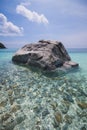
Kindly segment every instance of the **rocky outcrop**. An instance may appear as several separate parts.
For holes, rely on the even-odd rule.
[[[7,48],[3,45],[5,44],[0,43],[0,49],[4,49]]]
[[[41,68],[43,70],[55,70],[56,68],[69,69],[75,67],[79,66],[78,65],[77,63],[71,61],[71,59],[68,53],[61,42],[48,40],[41,40],[36,43],[28,44],[26,45],[16,52],[16,54],[12,57],[12,61],[19,64],[19,63],[24,64],[35,67]]]

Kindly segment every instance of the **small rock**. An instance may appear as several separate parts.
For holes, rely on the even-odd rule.
[[[26,95],[25,94],[21,94],[20,97],[25,97]]]
[[[11,112],[15,112],[20,109],[21,109],[20,105],[14,103],[11,108]]]
[[[19,86],[17,84],[13,86],[13,88],[17,88]]]
[[[8,95],[11,96],[13,92],[11,89],[9,90],[8,91]]]
[[[62,129],[63,130],[68,130],[68,124],[65,124]]]
[[[0,89],[1,91],[2,87],[0,84]]]
[[[66,123],[71,124],[72,123],[72,119],[69,115],[65,115],[64,119]]]
[[[13,117],[9,118],[7,121],[4,122],[3,126],[4,128],[2,130],[13,130],[16,125],[20,124],[21,122],[25,120],[25,117],[26,117],[25,115],[18,116],[15,119]],[[0,130],[1,130],[1,129]]]
[[[63,104],[60,105],[60,108],[63,114],[66,114],[68,112],[69,108],[69,106],[67,106],[67,105],[63,103]]]
[[[84,126],[80,129],[82,130],[86,130],[86,128]]]
[[[13,105],[14,101],[14,98],[10,96],[9,99],[11,105]]]
[[[0,107],[5,107],[7,103],[7,100],[3,100],[5,101],[0,102]]]
[[[87,113],[86,109],[82,110],[78,110],[77,108],[77,113],[80,118],[85,117],[87,118]]]
[[[17,124],[19,124],[23,121],[25,120],[26,116],[24,115],[25,116],[21,116],[16,118]]]
[[[10,113],[5,113],[5,114],[1,116],[2,121],[6,121],[11,115]]]
[[[38,116],[36,119],[36,125],[40,124],[41,122],[40,118]]]
[[[40,126],[37,125],[36,128],[36,130],[40,130]]]
[[[56,120],[55,118],[53,124],[54,128],[58,128],[59,126],[59,124]]]
[[[58,123],[62,123],[62,114],[59,112],[55,112],[55,118]]]
[[[65,101],[74,102],[71,95],[65,94],[63,97],[63,98]]]
[[[83,102],[79,102],[79,100],[77,103],[80,108],[83,109],[87,109],[87,103]]]
[[[34,106],[33,111],[34,109],[35,113],[39,114],[41,111],[42,107],[38,105],[36,106]]]
[[[79,64],[72,61],[66,61],[64,64],[66,66],[75,67],[79,66],[77,65]]]
[[[1,130],[13,130],[14,128],[17,124],[16,120],[15,120],[11,118],[7,118],[9,119],[5,121],[3,125],[3,129]]]
[[[57,102],[51,102],[51,105],[53,108],[54,111],[58,105]]]
[[[49,113],[48,109],[45,109],[42,113],[42,118],[46,118],[44,117],[49,114]]]

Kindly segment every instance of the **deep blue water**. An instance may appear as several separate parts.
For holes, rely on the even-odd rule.
[[[36,73],[38,72],[33,71],[28,68],[21,66],[16,65],[12,63],[11,59],[13,54],[15,53],[17,49],[4,49],[0,50],[0,130],[82,130],[86,130],[87,128],[87,49],[83,48],[85,49],[68,49],[69,55],[71,56],[72,60],[78,63],[79,63],[79,69],[76,69],[68,73],[66,73],[62,75],[57,75],[56,71],[56,75],[51,73],[49,77],[41,72]]]

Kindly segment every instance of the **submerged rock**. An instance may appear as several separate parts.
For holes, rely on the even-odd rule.
[[[42,114],[42,115],[43,120],[46,116],[46,115],[50,114],[49,113],[48,109],[47,109],[43,111]]]
[[[42,40],[38,41],[38,43],[28,44],[26,45],[16,52],[16,54],[12,57],[12,61],[18,64],[24,64],[30,66],[41,68],[42,70],[46,70],[50,71],[51,70],[55,70],[56,68],[65,69],[65,70],[75,67],[79,66],[78,65],[77,63],[71,61],[71,59],[68,53],[61,42],[48,40]]]
[[[87,103],[83,102],[79,102],[79,100],[77,103],[79,107],[83,109],[87,109]]]
[[[1,118],[2,121],[6,121],[11,115],[10,113],[6,113],[2,115]]]
[[[7,100],[6,99],[0,102],[0,108],[3,107],[5,107],[7,103]]]
[[[64,117],[64,121],[69,124],[73,123],[72,122],[72,117],[68,116],[70,115],[65,115]]]
[[[63,117],[62,119],[62,114],[59,112],[55,112],[55,118],[58,123],[62,123]]]
[[[11,112],[13,112],[13,113],[22,108],[19,106],[21,105],[14,103],[11,108]]]

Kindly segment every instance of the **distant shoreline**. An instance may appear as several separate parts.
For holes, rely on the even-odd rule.
[[[70,54],[70,52],[74,53],[78,52],[77,53],[81,52],[79,53],[83,52],[81,53],[85,52],[83,53],[87,52],[87,48],[67,48],[67,50]]]
[[[80,53],[78,52],[82,53],[81,52],[83,53],[87,53],[87,48],[66,48],[66,50],[70,53],[75,53],[73,52],[77,53],[75,52]],[[16,50],[16,51],[20,49],[21,47],[17,48],[0,48],[0,50],[4,49],[11,50],[9,49],[15,50]]]

